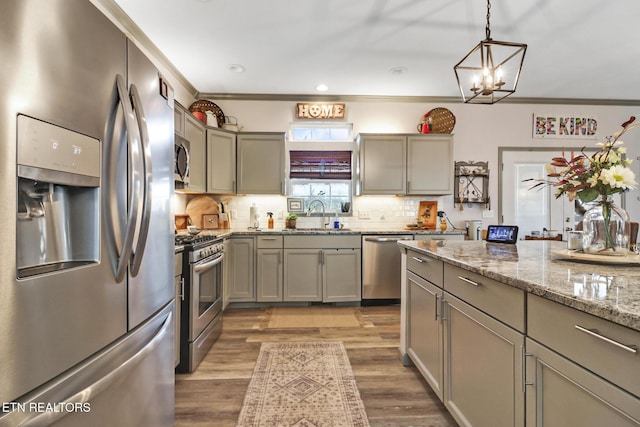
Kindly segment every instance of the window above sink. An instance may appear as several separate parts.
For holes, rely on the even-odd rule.
[[[352,136],[353,127],[352,123],[336,122],[305,122],[291,123],[287,147],[286,171],[287,181],[287,196],[302,199],[304,212],[307,212],[312,201],[319,199],[324,205],[327,216],[339,213],[341,217],[353,215],[351,211],[353,192],[354,159],[358,148]],[[320,204],[315,203],[311,211],[312,216],[322,216],[322,210]]]

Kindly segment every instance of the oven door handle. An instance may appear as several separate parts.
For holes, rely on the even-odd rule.
[[[211,261],[203,263],[204,264],[198,264],[194,265],[194,272],[199,273],[209,269],[222,262],[224,255],[220,255],[220,256]]]

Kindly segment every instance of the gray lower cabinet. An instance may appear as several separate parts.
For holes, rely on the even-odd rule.
[[[419,276],[411,272],[407,272],[407,290],[408,296],[407,300],[408,320],[407,353],[415,365],[440,399],[443,400],[443,336],[442,307],[441,301],[443,293],[442,289]]]
[[[526,344],[527,412],[527,426],[579,426],[584,427],[609,426],[640,426],[640,360],[638,353],[640,346],[640,333],[613,323],[542,298],[530,294],[528,301],[528,336]]]
[[[525,398],[523,389],[524,309],[525,299],[524,292],[409,250],[406,254],[406,285],[404,297],[406,322],[405,335],[408,355],[460,426],[488,427],[503,426],[523,426],[525,419]]]
[[[284,249],[284,301],[303,301],[315,302],[322,301],[322,265],[321,263],[322,249],[308,249],[298,248],[296,249]]]
[[[283,301],[283,288],[284,284],[283,275],[283,261],[284,257],[283,246],[283,237],[273,235],[257,236],[256,267],[256,289],[258,302],[278,302]]]
[[[299,235],[297,236],[284,236],[284,301],[329,302],[361,301],[361,240],[359,235],[332,236],[326,235]]]
[[[229,248],[228,255],[229,259],[227,265],[229,272],[228,289],[228,298],[229,302],[256,302],[255,269],[255,239],[251,237],[249,238],[233,238],[229,239]]]
[[[573,362],[561,356],[531,339],[527,339],[527,414],[526,425],[540,427],[549,426],[570,426],[591,427],[614,426],[618,427],[629,426],[640,426],[640,400]]]
[[[257,269],[256,282],[257,302],[278,302],[283,301],[283,259],[284,255],[282,249],[258,249],[256,261]]]
[[[524,344],[524,335],[500,322],[450,294],[445,293],[444,318],[444,395],[443,402],[460,426],[488,427],[501,426],[524,426],[524,398],[522,378],[522,351]]]
[[[322,302],[336,302],[361,301],[361,253],[360,249],[354,248],[348,249],[327,249],[322,251]]]

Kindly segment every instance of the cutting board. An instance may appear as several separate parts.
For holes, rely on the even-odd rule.
[[[213,197],[206,195],[201,195],[193,198],[187,203],[185,211],[191,219],[191,224],[195,226],[199,229],[203,229],[202,219],[202,215],[207,214],[219,214],[218,202]]]

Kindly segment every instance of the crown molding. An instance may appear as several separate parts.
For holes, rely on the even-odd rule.
[[[328,95],[306,94],[260,94],[200,92],[195,96],[199,99],[233,100],[240,101],[285,101],[308,102],[384,102],[454,104],[463,104],[461,97],[412,96],[387,96],[365,95]],[[582,105],[627,106],[640,106],[640,100],[591,99],[573,98],[551,98],[517,97],[510,96],[499,102],[501,104],[537,104]]]

